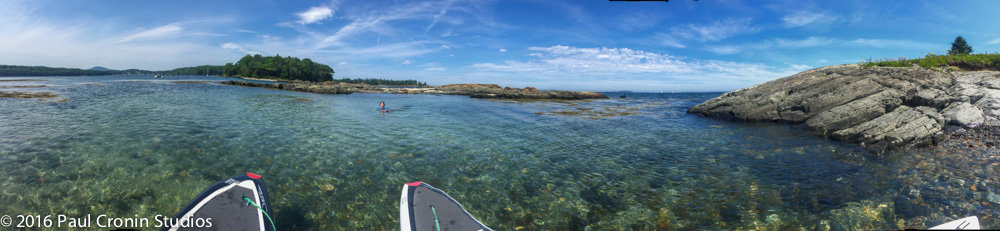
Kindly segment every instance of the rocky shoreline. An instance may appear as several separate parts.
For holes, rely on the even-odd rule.
[[[303,82],[287,82],[265,83],[242,81],[225,81],[221,84],[251,87],[255,87],[295,91],[329,94],[376,93],[411,94],[467,95],[473,98],[531,99],[602,99],[607,97],[600,93],[585,91],[541,91],[530,87],[520,88],[501,87],[495,84],[457,84],[434,87],[414,87],[410,88],[400,87],[383,87],[364,84],[354,84],[325,82],[321,83]]]
[[[818,68],[724,94],[691,108],[687,112],[705,116],[747,122],[775,122],[804,125],[819,134],[833,139],[859,144],[875,154],[896,148],[937,144],[947,137],[944,129],[947,124],[965,127],[975,127],[986,123],[995,124],[1000,113],[1000,72],[990,71],[973,71],[951,72],[918,67],[867,67],[856,63]]]

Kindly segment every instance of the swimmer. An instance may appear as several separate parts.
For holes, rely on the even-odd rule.
[[[381,101],[380,103],[379,110],[382,112],[389,112],[390,110],[385,107],[385,105],[384,101]]]

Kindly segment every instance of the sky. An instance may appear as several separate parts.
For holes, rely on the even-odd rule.
[[[336,78],[414,79],[433,85],[460,83],[485,83],[516,87],[567,90],[661,92],[710,92],[735,90],[822,66],[859,62],[868,58],[922,57],[928,53],[945,54],[956,36],[962,35],[977,53],[1000,52],[1000,1],[878,1],[856,0],[832,1],[746,1],[724,0],[632,2],[589,0],[435,0],[377,1],[367,0],[293,1],[261,0],[225,1],[182,0],[162,1],[0,0],[0,64],[56,67],[166,70],[182,67],[233,62],[247,54],[276,55],[308,58],[333,67]]]

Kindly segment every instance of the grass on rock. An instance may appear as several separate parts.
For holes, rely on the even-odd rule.
[[[910,67],[914,65],[927,68],[945,67],[949,66],[971,71],[976,70],[1000,70],[1000,54],[995,53],[993,54],[979,54],[957,55],[941,55],[927,54],[924,58],[910,59],[905,57],[878,59],[870,59],[862,61],[865,66],[895,67]]]

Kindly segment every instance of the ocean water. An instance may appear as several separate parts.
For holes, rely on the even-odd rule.
[[[628,99],[617,99],[621,93],[607,93],[614,99],[579,101],[529,101],[474,99],[461,96],[377,94],[330,95],[219,85],[226,78],[195,76],[169,76],[161,80],[147,76],[102,76],[94,77],[22,77],[33,81],[0,81],[0,91],[46,91],[58,94],[59,100],[0,98],[0,214],[46,215],[136,217],[171,216],[210,183],[250,171],[264,176],[272,202],[276,222],[280,230],[398,230],[398,201],[402,184],[421,180],[449,193],[485,224],[497,230],[523,230],[816,229],[881,229],[913,224],[913,216],[892,203],[910,191],[911,185],[897,177],[901,167],[909,163],[906,158],[880,159],[852,145],[821,138],[793,125],[731,123],[684,113],[687,109],[721,93],[627,93]],[[950,219],[917,212],[929,224]],[[382,100],[393,110],[389,114],[374,110]]]

